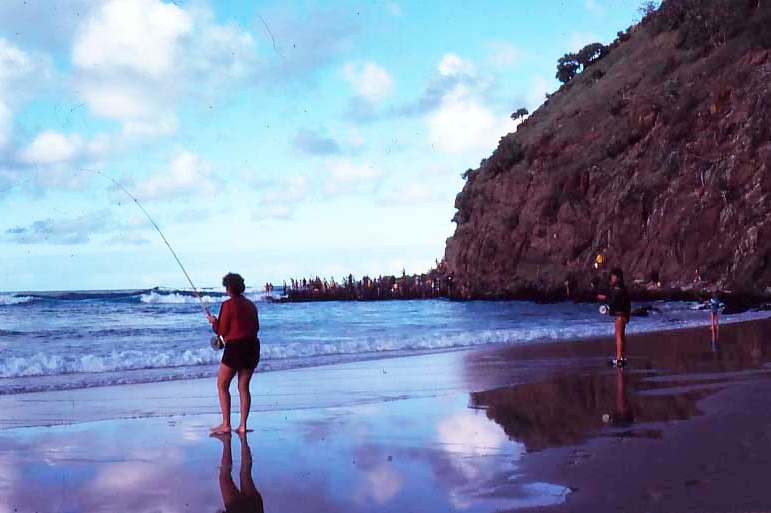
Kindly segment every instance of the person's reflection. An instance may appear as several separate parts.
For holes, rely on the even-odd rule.
[[[603,415],[603,421],[611,424],[616,427],[629,427],[634,421],[634,417],[630,402],[629,403],[625,388],[624,368],[616,368],[616,400],[615,411],[611,414],[607,414]]]
[[[219,474],[219,484],[225,509],[220,509],[217,513],[264,513],[263,501],[261,495],[256,488],[252,476],[252,457],[246,433],[238,432],[241,448],[241,461],[239,474],[240,484],[240,491],[236,486],[232,477],[232,469],[233,465],[231,441],[232,437],[231,433],[211,435],[223,442],[221,462]]]

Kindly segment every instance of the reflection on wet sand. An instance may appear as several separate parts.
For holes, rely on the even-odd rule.
[[[634,337],[630,345],[633,355],[630,366],[624,370],[608,368],[600,357],[606,349],[606,341],[587,341],[524,349],[525,357],[516,360],[524,366],[549,354],[550,358],[569,358],[573,363],[571,373],[564,367],[534,382],[470,393],[470,406],[486,410],[487,417],[500,425],[508,436],[524,444],[529,452],[551,447],[580,444],[592,436],[623,436],[657,438],[661,436],[660,430],[640,424],[685,419],[701,414],[697,406],[698,401],[734,381],[752,378],[763,378],[771,375],[763,364],[768,360],[770,340],[762,336],[769,323],[760,323],[758,330],[744,330],[740,340],[730,326],[725,326],[719,345],[714,344],[709,333],[660,333]],[[506,357],[510,359],[514,350],[507,349]]]
[[[232,476],[232,470],[233,464],[231,434],[211,435],[222,442],[222,453],[219,474],[219,485],[225,509],[218,512],[233,513],[264,513],[263,500],[253,481],[252,474],[253,460],[246,433],[237,433],[240,440],[240,468],[239,473],[240,489],[236,486]]]

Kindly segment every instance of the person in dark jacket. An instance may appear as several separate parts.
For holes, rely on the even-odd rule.
[[[623,272],[619,267],[611,269],[609,277],[611,288],[610,295],[599,294],[598,299],[602,301],[608,301],[609,310],[609,314],[615,318],[614,320],[616,347],[616,358],[611,362],[618,366],[622,366],[626,364],[625,351],[625,329],[631,314],[631,303],[629,295],[624,283]]]
[[[244,279],[239,274],[229,273],[223,279],[223,285],[229,298],[223,302],[218,319],[209,313],[208,318],[215,333],[221,337],[224,343],[224,351],[218,373],[217,383],[218,395],[222,413],[222,424],[211,429],[211,433],[229,433],[231,429],[230,415],[231,399],[229,387],[232,380],[238,373],[238,385],[240,404],[240,421],[237,431],[241,433],[247,431],[247,420],[251,404],[250,381],[259,361],[260,353],[260,344],[258,336],[259,326],[258,312],[255,304],[243,295],[245,288]]]

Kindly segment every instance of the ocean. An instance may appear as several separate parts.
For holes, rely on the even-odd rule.
[[[198,299],[189,291],[154,288],[149,290],[66,292],[0,293],[0,394],[186,379],[214,376],[222,353],[213,351],[208,343],[212,335]],[[551,341],[613,335],[612,318],[598,314],[598,304],[575,304],[571,302],[546,304],[518,301],[450,301],[445,299],[362,302],[281,303],[270,301],[259,291],[247,290],[246,295],[259,306],[261,350],[260,372],[434,352],[461,350],[485,345]],[[645,332],[709,324],[709,314],[696,302],[652,302],[653,311],[646,317],[633,317],[627,332]],[[219,292],[201,291],[204,302],[216,314],[226,296]],[[722,323],[767,317],[767,312],[749,312],[722,318]]]

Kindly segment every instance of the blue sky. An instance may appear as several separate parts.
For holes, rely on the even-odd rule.
[[[280,2],[191,0],[2,0],[0,14],[0,291],[185,287],[187,281],[157,232],[130,198],[97,170],[115,180],[137,197],[162,230],[198,287],[216,287],[226,271],[240,272],[252,286],[312,275],[332,277],[424,272],[443,256],[445,239],[453,234],[454,197],[464,185],[460,174],[491,154],[502,135],[517,129],[509,114],[524,106],[533,112],[558,85],[554,77],[557,58],[592,41],[607,43],[639,18],[638,0],[399,1]]]

